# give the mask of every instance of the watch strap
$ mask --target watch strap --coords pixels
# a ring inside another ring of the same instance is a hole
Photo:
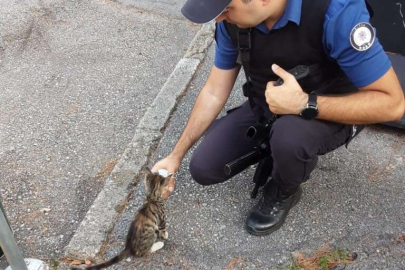
[[[317,96],[316,94],[312,92],[313,93],[308,94],[308,101],[306,105],[303,109],[300,114],[304,119],[310,120],[316,118],[319,112],[318,111]]]
[[[317,95],[313,93],[310,93],[308,96],[308,102],[307,107],[317,108],[318,107],[317,102]]]

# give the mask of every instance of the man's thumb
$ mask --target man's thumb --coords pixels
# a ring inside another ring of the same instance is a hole
[[[272,67],[273,72],[277,75],[284,80],[289,73],[282,68],[277,65],[278,64],[273,64]]]

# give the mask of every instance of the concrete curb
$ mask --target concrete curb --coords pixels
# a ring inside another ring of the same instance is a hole
[[[4,43],[2,35],[0,33],[0,49],[5,49],[5,43]]]
[[[188,50],[185,55],[178,63],[152,104],[147,111],[136,129],[134,137],[112,172],[108,177],[102,190],[97,197],[68,245],[65,249],[65,256],[78,259],[95,258],[101,254],[104,245],[108,243],[108,237],[132,193],[130,190],[131,185],[139,183],[140,170],[147,165],[150,155],[162,136],[165,126],[169,119],[172,111],[175,107],[178,99],[186,90],[198,67],[204,58],[208,48],[213,41],[214,31],[214,24],[207,24],[202,27],[193,40]]]

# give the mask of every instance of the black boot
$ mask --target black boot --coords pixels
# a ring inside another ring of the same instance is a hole
[[[262,196],[257,204],[253,207],[248,216],[246,222],[246,230],[253,235],[267,235],[279,229],[283,224],[291,208],[297,204],[302,194],[302,189],[299,187],[293,190],[282,190],[276,185],[274,180],[270,180],[263,189]]]

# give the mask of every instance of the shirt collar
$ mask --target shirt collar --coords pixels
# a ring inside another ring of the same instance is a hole
[[[279,29],[285,26],[286,26],[289,21],[296,23],[298,25],[300,24],[301,14],[302,4],[302,0],[288,0],[283,16],[277,21],[272,30]],[[256,27],[257,29],[266,34],[270,32],[264,22],[263,22],[257,26]]]

